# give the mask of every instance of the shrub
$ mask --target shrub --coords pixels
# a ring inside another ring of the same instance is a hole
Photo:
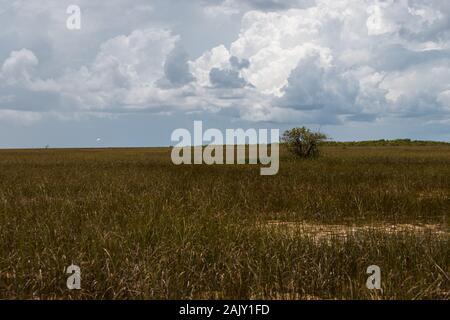
[[[328,138],[326,135],[319,132],[313,132],[304,126],[300,128],[294,128],[290,130],[285,131],[282,137],[282,141],[292,153],[300,157],[305,158],[310,158],[319,156],[319,151],[318,147],[319,143],[324,141]]]

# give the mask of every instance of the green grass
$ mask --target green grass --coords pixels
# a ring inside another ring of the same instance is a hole
[[[450,290],[450,237],[448,232],[450,207],[450,146],[328,146],[323,148],[323,157],[313,160],[297,160],[282,151],[279,174],[275,176],[260,176],[259,167],[250,165],[174,166],[170,159],[170,150],[165,148],[142,149],[0,150],[0,298],[81,299],[167,299],[216,298],[307,299],[448,299]],[[281,231],[270,227],[271,221],[320,225],[365,225],[394,224],[433,225],[442,233],[406,231],[394,233],[367,230],[348,235],[345,240],[334,237],[318,240],[310,233]],[[369,290],[365,287],[367,267],[373,264],[381,266],[383,293]],[[81,291],[67,290],[65,268],[72,263],[80,265],[82,273]]]

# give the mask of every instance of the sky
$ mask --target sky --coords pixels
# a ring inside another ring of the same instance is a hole
[[[450,1],[433,0],[110,0],[0,0],[0,148],[57,147],[126,147],[171,145],[171,132],[179,127],[193,130],[193,120],[203,120],[203,128],[278,128],[282,131],[294,127],[304,126],[326,133],[334,140],[358,140],[403,138],[450,141]],[[73,4],[80,8],[80,29],[68,29],[67,22],[73,15],[66,9]]]

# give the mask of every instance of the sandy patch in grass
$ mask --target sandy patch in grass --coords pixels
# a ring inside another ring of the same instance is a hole
[[[358,234],[371,232],[384,233],[389,235],[394,234],[408,233],[411,234],[431,234],[437,237],[444,238],[450,237],[450,231],[448,226],[437,224],[382,224],[360,225],[354,225],[354,226],[334,224],[329,225],[325,224],[313,224],[302,222],[293,222],[274,220],[272,220],[261,226],[263,229],[272,232],[279,232],[291,236],[300,235],[310,237],[319,242],[323,240],[329,241],[334,240],[346,240],[350,237],[357,236]]]

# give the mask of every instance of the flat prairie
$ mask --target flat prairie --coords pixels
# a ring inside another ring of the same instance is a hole
[[[450,299],[450,146],[323,146],[321,158],[298,161],[281,149],[280,172],[274,176],[260,176],[259,165],[172,165],[169,148],[0,150],[0,299],[53,299]],[[81,267],[81,290],[68,290],[66,269],[71,263]],[[370,265],[380,266],[382,290],[370,290],[366,287],[367,269]]]

